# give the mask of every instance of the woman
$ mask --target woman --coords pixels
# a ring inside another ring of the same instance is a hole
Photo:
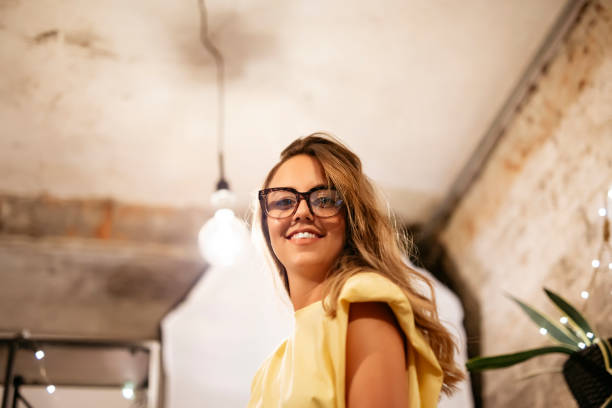
[[[435,407],[441,390],[450,393],[455,384],[463,378],[463,373],[454,363],[454,342],[438,320],[433,296],[424,296],[419,288],[424,283],[432,290],[428,280],[406,265],[402,259],[406,247],[369,179],[363,174],[359,158],[333,137],[319,132],[291,143],[281,154],[281,160],[269,173],[259,194],[259,205],[254,213],[253,232],[265,240],[267,253],[278,272],[295,310],[295,330],[262,365],[253,379],[249,407],[412,407]]]

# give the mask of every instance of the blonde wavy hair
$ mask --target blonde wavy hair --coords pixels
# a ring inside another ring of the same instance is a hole
[[[322,165],[328,185],[334,186],[340,193],[345,203],[344,212],[346,219],[346,243],[343,251],[326,276],[323,298],[323,306],[328,316],[335,317],[339,295],[344,284],[351,276],[361,272],[376,272],[386,277],[401,288],[412,305],[416,326],[428,340],[444,372],[443,391],[447,394],[452,393],[457,383],[464,378],[464,374],[454,361],[456,346],[452,336],[439,321],[433,287],[428,279],[407,265],[403,258],[411,249],[411,241],[397,229],[395,219],[391,214],[386,203],[375,189],[374,185],[362,171],[361,160],[337,139],[327,133],[314,133],[306,137],[297,139],[282,151],[279,162],[269,171],[262,188],[268,188],[271,180],[279,167],[293,156],[305,154],[316,158]],[[265,240],[267,257],[275,267],[287,293],[290,293],[287,271],[272,249],[266,218],[259,205],[254,205],[252,226],[254,237]],[[430,298],[418,292],[418,281],[423,282],[430,289]]]

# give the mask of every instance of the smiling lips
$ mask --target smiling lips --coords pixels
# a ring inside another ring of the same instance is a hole
[[[304,242],[304,243],[313,241],[322,237],[323,236],[312,230],[299,230],[293,232],[287,236],[287,240],[288,239],[295,242]]]

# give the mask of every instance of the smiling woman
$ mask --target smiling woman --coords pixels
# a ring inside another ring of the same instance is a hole
[[[263,190],[263,207],[266,214],[268,235],[274,253],[280,262],[291,274],[291,284],[294,288],[293,293],[289,290],[294,308],[297,310],[320,298],[323,283],[321,275],[330,270],[332,265],[339,256],[343,248],[345,239],[345,216],[340,212],[343,201],[335,199],[333,205],[325,203],[338,195],[336,190],[326,185],[325,173],[320,163],[314,156],[299,154],[290,158],[279,167],[268,184],[272,189]],[[280,187],[309,192],[300,194],[274,189]],[[288,208],[284,211],[278,210],[280,201]]]
[[[337,140],[326,134],[317,133],[293,142],[281,154],[281,160],[269,173],[259,194],[259,203],[254,212],[253,233],[265,241],[267,254],[278,272],[295,310],[295,330],[262,365],[253,379],[249,407],[427,407],[436,407],[441,389],[449,394],[464,375],[453,361],[454,345],[451,337],[438,320],[434,296],[424,296],[417,289],[420,281],[432,288],[427,279],[405,264],[402,257],[407,249],[386,209],[368,178],[363,174],[359,158]]]

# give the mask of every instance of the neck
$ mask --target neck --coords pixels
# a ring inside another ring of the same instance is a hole
[[[295,311],[307,306],[322,299],[324,279],[314,279],[306,275],[298,273],[292,273],[288,272],[289,283],[291,296],[290,297]]]

